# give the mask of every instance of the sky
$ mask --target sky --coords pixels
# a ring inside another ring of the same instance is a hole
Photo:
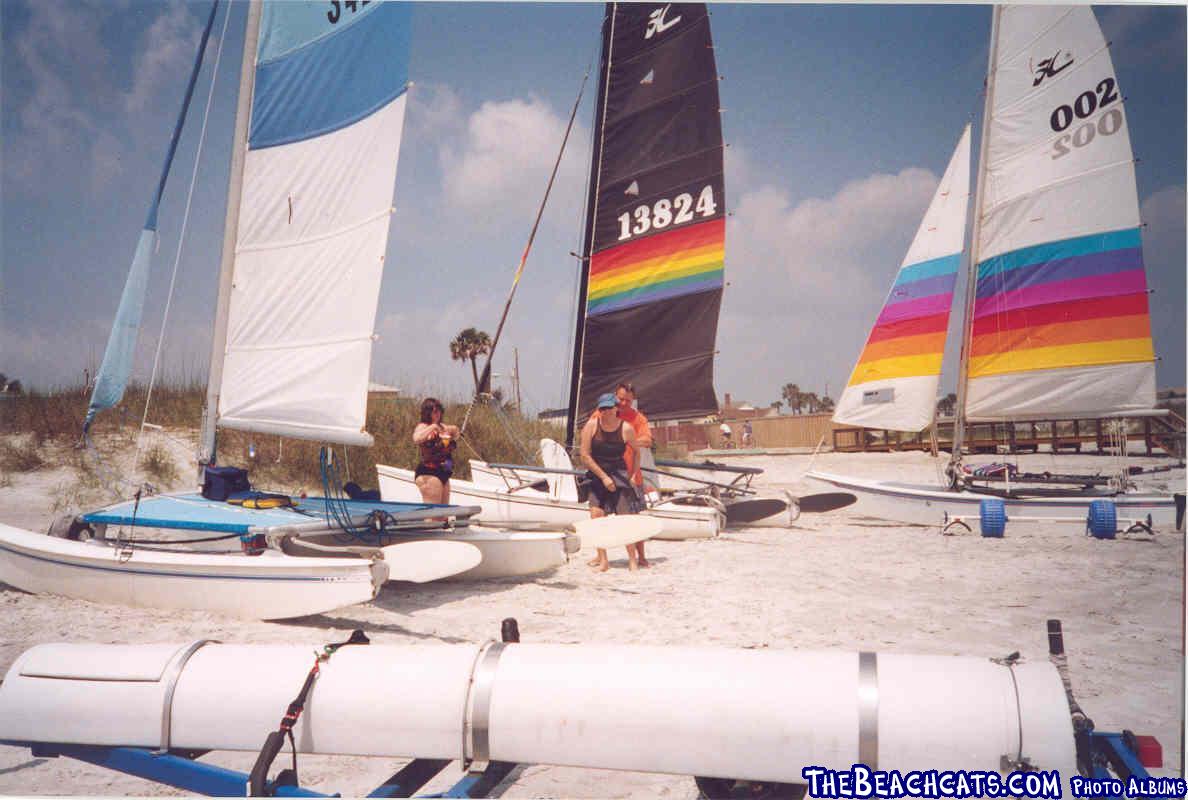
[[[711,9],[726,145],[727,252],[715,376],[717,393],[766,407],[786,383],[838,397],[965,123],[974,123],[976,155],[990,27],[990,6],[713,4]],[[99,364],[124,280],[156,183],[206,16],[209,2],[5,0],[0,5],[0,372],[41,390],[78,384]],[[468,398],[471,369],[449,359],[448,342],[471,325],[493,333],[583,77],[598,56],[601,3],[414,3],[410,90],[371,375],[410,394]],[[160,341],[160,381],[204,381],[209,357],[245,4],[235,3],[220,51],[221,9],[163,203],[159,239],[134,378],[147,382]],[[1131,5],[1096,8],[1126,101],[1137,175],[1160,388],[1185,386],[1185,230],[1185,7]],[[593,74],[495,359],[496,384],[508,392],[516,354],[525,409],[561,408],[567,402],[582,221],[596,78]],[[956,387],[956,336],[951,336],[940,391]],[[204,114],[216,55],[220,57],[209,114]]]

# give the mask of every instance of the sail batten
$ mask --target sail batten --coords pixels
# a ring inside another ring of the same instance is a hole
[[[993,68],[996,94],[988,106],[981,223],[978,233],[968,348],[966,411],[971,419],[1021,419],[1029,417],[1087,416],[1151,408],[1154,403],[1154,361],[1135,178],[1124,104],[1107,45],[1091,8],[1006,6],[999,10],[1001,49]]]
[[[713,385],[713,357],[724,276],[725,212],[723,154],[718,88],[707,9],[703,4],[636,5],[611,3],[607,11],[591,183],[574,370],[575,378],[570,400],[571,420],[590,413],[599,394],[613,391],[620,382],[632,382],[650,419],[698,416],[718,410]]]
[[[219,426],[345,444],[371,444],[364,428],[374,326],[385,255],[406,99],[409,9],[399,3],[377,3],[328,11],[318,4],[267,2],[262,16],[236,241],[219,404]]]

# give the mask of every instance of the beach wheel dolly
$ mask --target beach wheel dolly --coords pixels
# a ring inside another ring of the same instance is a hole
[[[1069,523],[1085,525],[1085,535],[1099,539],[1114,540],[1120,532],[1123,536],[1141,533],[1152,537],[1155,533],[1153,519],[1150,514],[1142,519],[1117,517],[1116,504],[1111,500],[1101,499],[1090,501],[1086,517],[1060,516],[1007,516],[1004,501],[995,497],[981,500],[978,517],[981,535],[986,538],[1003,538],[1007,521]],[[958,525],[967,532],[973,531],[968,521],[975,518],[971,515],[954,515],[944,512],[941,533],[945,535],[953,535]]]

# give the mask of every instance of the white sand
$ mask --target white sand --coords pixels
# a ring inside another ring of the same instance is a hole
[[[1183,686],[1184,536],[1166,531],[1144,538],[1098,541],[1075,525],[1013,524],[1001,541],[973,535],[941,536],[936,529],[869,522],[844,511],[804,516],[794,528],[748,528],[704,542],[650,542],[652,569],[632,575],[621,553],[608,574],[593,574],[579,558],[540,578],[423,585],[388,584],[375,602],[286,623],[242,622],[203,613],[162,613],[24,593],[1,584],[0,674],[29,646],[52,641],[153,642],[214,638],[225,642],[327,643],[361,627],[377,643],[474,642],[498,636],[502,618],[516,617],[525,641],[567,643],[630,643],[858,650],[999,657],[1017,650],[1034,659],[1046,658],[1046,619],[1062,619],[1077,698],[1101,730],[1133,729],[1162,741],[1167,775],[1180,767]],[[180,794],[166,787],[66,759],[35,759],[24,749],[0,747],[0,794],[143,795]],[[696,797],[691,777],[528,766],[503,788],[504,797]],[[0,491],[0,521],[43,531],[54,516],[53,497],[68,495],[72,470],[63,468],[11,475]],[[322,790],[364,795],[401,765],[395,760],[304,757],[299,761],[303,783]],[[931,480],[937,463],[923,453],[818,456],[814,467],[845,474]],[[809,456],[770,456],[739,461],[766,469],[762,485],[799,490]],[[1036,455],[1020,458],[1024,468],[1103,469],[1104,457]],[[218,753],[203,760],[247,771],[254,757],[250,754]],[[1147,479],[1150,487],[1185,487],[1183,470]],[[1136,459],[1132,464],[1167,464],[1166,459]],[[443,789],[449,782],[441,777],[426,789]],[[176,447],[181,463],[191,453]]]

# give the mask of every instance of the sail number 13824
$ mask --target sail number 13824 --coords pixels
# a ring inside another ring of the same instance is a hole
[[[716,213],[717,208],[712,185],[706,185],[698,194],[696,201],[691,193],[682,193],[671,199],[662,198],[651,204],[644,204],[618,216],[619,228],[619,242],[646,233],[651,230],[659,230],[693,220],[695,216],[710,217]]]

